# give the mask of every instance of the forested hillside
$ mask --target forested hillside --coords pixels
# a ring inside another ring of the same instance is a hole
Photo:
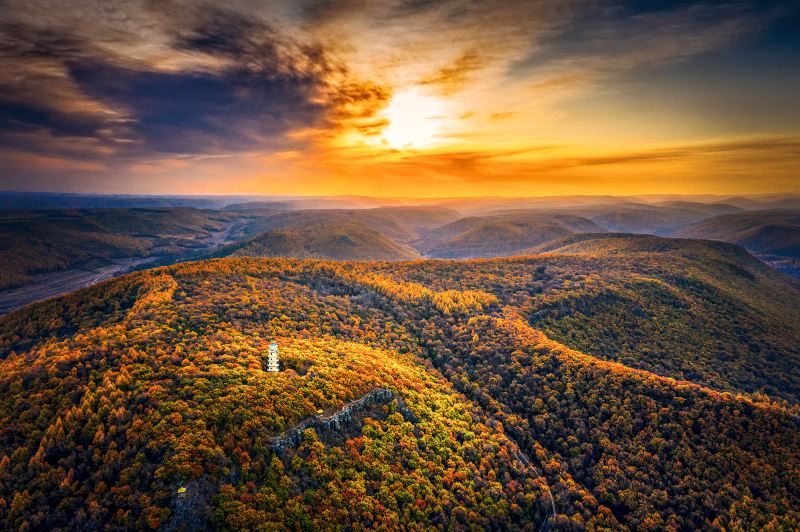
[[[515,255],[522,253],[537,245],[577,233],[600,232],[605,230],[587,218],[557,213],[524,211],[519,213],[503,214],[490,216],[466,217],[427,232],[416,245],[429,256],[440,258],[460,258],[493,257]]]
[[[143,257],[155,253],[174,255],[206,247],[214,234],[223,231],[236,217],[232,215],[215,211],[188,208],[137,208],[133,209],[69,209],[32,211],[20,210],[0,210],[0,290],[29,283],[33,274],[64,270],[88,263],[106,261],[117,258]]]
[[[354,263],[276,259],[219,259],[135,273],[0,318],[0,518],[6,528],[252,528],[259,523],[314,529],[344,521],[367,527],[498,527],[582,529],[796,528],[800,523],[800,438],[796,375],[800,292],[795,284],[732,247],[675,240],[599,235],[603,240],[564,241],[553,253],[533,257],[460,262]],[[334,430],[321,421],[309,424],[295,445],[276,445],[303,420],[345,419]],[[266,343],[277,340],[283,356],[281,373],[266,373]],[[625,312],[634,312],[637,329],[612,328]],[[356,411],[348,408],[377,391],[387,392]],[[699,317],[711,311],[713,326],[701,327]],[[656,301],[639,309],[631,303],[646,296]],[[695,360],[697,374],[685,375]],[[594,349],[581,353],[582,341]]]
[[[770,265],[800,277],[800,210],[767,210],[717,216],[688,226],[677,231],[674,235],[686,238],[717,240],[736,244],[752,252]]]
[[[401,260],[419,257],[411,247],[401,245],[359,222],[338,221],[325,223],[314,223],[297,227],[269,230],[251,239],[225,247],[215,252],[215,256],[252,257],[279,257],[318,258],[334,260]]]

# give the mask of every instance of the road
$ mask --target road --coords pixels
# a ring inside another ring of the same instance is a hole
[[[127,257],[115,259],[109,264],[93,268],[76,268],[62,271],[31,275],[33,281],[26,285],[14,289],[0,291],[0,316],[29,304],[65,294],[135,270],[159,265],[163,263],[173,263],[199,253],[200,249],[187,250],[186,256],[170,256],[156,255],[144,258],[138,257],[133,258]],[[240,228],[234,221],[222,230],[212,233],[203,249],[209,251],[227,243],[233,231]]]
[[[107,279],[121,275],[145,263],[158,261],[159,257],[148,257],[133,259],[117,259],[111,264],[95,268],[85,269],[79,268],[62,271],[33,275],[34,281],[30,284],[13,289],[0,292],[0,316],[29,304],[72,292],[79,289],[93,285]]]

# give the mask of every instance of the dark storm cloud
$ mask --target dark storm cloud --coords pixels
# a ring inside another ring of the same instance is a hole
[[[113,117],[99,113],[97,109],[81,105],[84,96],[70,93],[69,80],[62,77],[64,62],[83,60],[89,52],[88,44],[76,37],[54,30],[41,30],[21,24],[15,25],[0,22],[0,143],[6,149],[12,148],[41,154],[64,155],[65,146],[52,142],[53,138],[84,138],[99,139],[105,136],[103,132],[112,128],[109,122]],[[75,145],[75,154],[81,158],[87,155],[85,144],[80,146]]]
[[[190,153],[248,149],[268,143],[270,138],[278,136],[296,126],[318,121],[325,108],[309,102],[308,93],[312,84],[307,80],[259,73],[239,68],[231,69],[219,74],[201,73],[167,73],[135,70],[99,63],[73,65],[69,73],[86,94],[117,109],[124,109],[130,121],[129,127],[143,143],[146,152]]]
[[[273,33],[264,25],[238,14],[214,9],[207,12],[198,25],[183,36],[177,39],[177,46],[204,52],[232,56],[251,52],[253,36],[258,33],[268,33],[271,38]],[[267,55],[276,56],[275,48],[268,38],[261,42],[267,46],[265,51]]]
[[[54,110],[18,101],[0,101],[0,131],[32,132],[42,128],[50,130],[59,136],[85,136],[97,134],[98,123],[93,119],[67,113],[60,113]]]
[[[39,30],[26,26],[0,22],[0,56],[11,57],[42,58],[59,59],[78,55],[85,49],[85,43],[80,39],[57,31],[47,30]]]
[[[485,117],[487,135],[510,135],[502,143],[523,144],[521,124],[531,112],[529,131],[536,132],[537,119],[565,115],[563,102],[577,94],[612,91],[628,77],[647,76],[667,64],[690,63],[698,56],[732,49],[765,33],[797,5],[787,0],[676,1],[554,0],[229,0],[223,3],[203,0],[0,0],[0,167],[13,156],[19,169],[35,158],[48,169],[68,162],[78,171],[94,166],[112,169],[180,164],[239,155],[248,162],[303,160],[270,156],[282,151],[312,156],[343,147],[358,152],[364,142],[378,151],[389,120],[381,113],[392,96],[415,86],[428,96],[443,100],[462,116]],[[486,127],[479,118],[441,123],[454,130],[440,139],[489,138],[460,128]],[[469,168],[469,158],[454,158],[459,169]],[[779,40],[796,42],[796,32],[787,31]],[[736,76],[748,76],[753,67],[744,64]],[[728,91],[728,81],[713,85],[714,90]],[[763,91],[765,101],[775,91]]]
[[[123,109],[131,121],[129,127],[142,142],[144,151],[183,154],[254,149],[278,143],[283,134],[295,128],[318,123],[325,119],[326,104],[312,101],[326,82],[325,77],[334,70],[319,47],[285,42],[267,25],[235,13],[213,9],[204,14],[196,27],[174,37],[174,47],[179,50],[203,53],[226,60],[222,65],[211,70],[164,72],[123,67],[100,62],[69,64],[69,74],[85,94],[116,109]]]
[[[54,31],[43,32],[20,25],[4,28],[0,42],[0,58],[19,71],[18,75],[0,74],[0,143],[40,153],[63,153],[62,147],[51,143],[52,137],[85,137],[95,140],[99,158],[133,159],[151,154],[204,154],[281,147],[286,133],[298,128],[318,126],[343,117],[343,111],[334,107],[386,96],[368,84],[331,82],[332,77],[346,78],[347,69],[330,59],[321,44],[297,42],[282,36],[263,21],[230,11],[210,8],[195,11],[193,24],[185,28],[176,23],[174,33],[166,37],[174,53],[206,58],[202,64],[189,69],[158,69],[149,64],[109,53],[76,37]],[[67,101],[57,95],[68,92]]]

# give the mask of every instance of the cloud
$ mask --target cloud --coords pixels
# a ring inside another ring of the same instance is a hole
[[[39,160],[41,168],[54,168],[59,159],[72,168],[105,168],[110,176],[125,164],[148,168],[179,159],[188,176],[192,163],[212,156],[269,159],[269,153],[334,154],[347,141],[356,151],[365,145],[380,153],[379,137],[388,124],[382,112],[395,93],[416,85],[449,103],[440,138],[451,153],[414,154],[384,163],[385,175],[430,173],[452,179],[520,182],[533,172],[574,171],[756,153],[754,146],[701,153],[679,149],[631,150],[616,155],[556,157],[554,152],[510,155],[506,147],[532,143],[547,144],[539,123],[557,121],[564,98],[614,82],[617,77],[726,48],[763,30],[786,10],[787,0],[732,0],[724,4],[698,1],[631,2],[584,0],[521,0],[493,1],[457,0],[232,0],[225,2],[174,0],[84,1],[65,3],[59,0],[0,0],[0,162]],[[372,163],[344,158],[346,172]],[[787,156],[788,147],[777,151],[761,150],[762,156]],[[293,172],[289,162],[280,169]]]
[[[425,175],[427,179],[444,179],[456,184],[501,183],[508,185],[521,185],[540,182],[555,183],[563,179],[589,182],[601,176],[614,182],[630,181],[630,175],[636,175],[640,179],[655,172],[659,175],[678,177],[688,172],[708,178],[732,175],[775,173],[770,179],[783,180],[791,176],[796,179],[796,162],[800,156],[800,137],[785,136],[737,139],[644,149],[634,151],[612,152],[590,156],[566,156],[569,146],[546,145],[515,149],[444,151],[432,153],[414,153],[395,158],[361,161],[366,168],[379,167],[385,174],[413,176]]]
[[[194,10],[191,24],[181,20],[166,38],[170,55],[188,56],[190,68],[174,68],[174,60],[165,68],[158,62],[148,62],[100,49],[97,44],[72,35],[20,25],[6,27],[0,45],[0,62],[18,68],[19,76],[0,75],[0,140],[19,149],[67,156],[62,147],[56,150],[42,141],[55,137],[92,139],[107,149],[95,151],[97,156],[117,162],[167,154],[198,154],[284,149],[290,142],[286,134],[301,128],[334,128],[372,116],[388,99],[388,91],[370,82],[363,82],[349,76],[348,68],[312,39],[299,40],[278,31],[264,21],[244,14],[212,7]],[[75,157],[86,157],[86,150],[75,150]]]
[[[310,101],[310,82],[290,77],[277,76],[267,77],[245,70],[239,70],[221,75],[202,73],[167,73],[131,70],[101,63],[72,65],[70,74],[86,94],[116,109],[123,109],[128,120],[126,128],[148,153],[209,153],[250,149],[269,146],[269,141],[294,128],[319,121],[323,107]]]
[[[774,21],[784,15],[786,2],[781,0],[758,2],[747,0],[734,1],[724,3],[686,2],[655,2],[651,4],[601,3],[585,7],[563,31],[554,32],[539,41],[539,46],[531,49],[528,55],[512,64],[509,69],[509,78],[524,84],[538,94],[549,94],[563,98],[577,94],[621,75],[687,60],[696,56],[725,49],[766,29]]]
[[[447,95],[457,91],[469,81],[471,76],[481,69],[486,63],[486,59],[473,50],[470,50],[459,56],[453,64],[449,66],[439,68],[437,72],[433,75],[425,78],[420,81],[420,85],[432,85],[443,95]]]
[[[723,160],[748,162],[750,165],[763,164],[767,161],[771,164],[790,162],[795,162],[800,155],[800,137],[790,136],[742,139],[733,139],[722,142],[711,142],[659,148],[599,156],[566,158],[547,161],[532,165],[536,171],[553,171],[578,168],[604,166],[627,166],[643,164],[685,162],[700,163],[711,158],[718,163]]]

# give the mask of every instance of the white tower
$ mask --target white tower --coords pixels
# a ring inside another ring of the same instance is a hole
[[[274,341],[270,343],[268,353],[268,358],[267,371],[272,372],[279,372],[279,364],[278,347],[277,343]]]

